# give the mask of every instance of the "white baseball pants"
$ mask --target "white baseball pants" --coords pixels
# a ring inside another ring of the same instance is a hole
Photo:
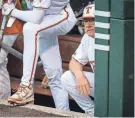
[[[62,75],[61,80],[64,88],[69,94],[76,102],[85,112],[93,116],[94,116],[94,103],[89,96],[85,96],[81,94],[79,94],[79,91],[77,89],[76,79],[75,76],[70,72],[72,71],[67,71]],[[92,88],[90,88],[90,92],[92,97],[94,97],[94,73],[88,72],[84,72],[84,74],[88,80]]]
[[[3,99],[7,100],[11,93],[10,80],[9,74],[7,70],[7,65],[8,61],[7,57],[8,53],[7,51],[1,48],[0,55],[0,99]],[[12,47],[12,46],[18,35],[4,35],[3,40],[2,42],[6,44],[11,47]]]
[[[76,23],[76,19],[74,14],[70,6],[69,6],[63,10],[57,15],[46,15],[41,23],[39,24],[29,23],[31,22],[26,23],[23,28],[24,39],[24,43],[23,62],[23,76],[21,80],[21,83],[25,85],[33,84],[35,71],[38,57],[40,56],[41,60],[43,64],[44,70],[49,80],[49,85],[52,93],[56,108],[61,109],[69,109],[68,96],[67,92],[63,89],[60,78],[61,78],[62,72],[62,63],[60,54],[59,49],[58,39],[57,35],[64,35],[70,31]]]

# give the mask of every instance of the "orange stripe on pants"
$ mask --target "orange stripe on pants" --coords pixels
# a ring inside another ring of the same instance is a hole
[[[66,10],[66,9],[63,10],[66,12],[67,16],[65,18],[58,22],[52,25],[37,31],[37,33],[35,35],[35,51],[33,63],[32,70],[29,82],[31,83],[32,77],[34,70],[36,58],[37,46],[37,39],[38,33],[42,32],[42,31],[53,27],[57,25],[58,25],[64,21],[68,19],[69,15],[69,14]]]

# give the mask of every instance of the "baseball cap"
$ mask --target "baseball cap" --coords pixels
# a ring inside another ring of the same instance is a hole
[[[82,17],[79,18],[79,20],[82,20],[86,18],[95,18],[95,4],[91,4],[89,5],[84,8]]]

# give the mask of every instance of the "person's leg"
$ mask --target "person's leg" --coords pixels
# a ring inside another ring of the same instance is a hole
[[[7,70],[7,65],[8,61],[7,57],[8,53],[7,51],[1,48],[0,53],[0,99],[5,99],[7,100],[11,93],[10,80],[9,74]],[[11,47],[16,39],[18,35],[4,35],[3,40],[2,42],[6,44]]]
[[[71,9],[69,8],[68,8],[64,10],[58,15],[51,15],[45,18],[43,22],[43,24],[47,22],[48,24],[49,25],[43,28],[43,29],[38,32],[42,34],[41,36],[40,34],[40,57],[43,63],[44,69],[48,78],[49,82],[48,84],[49,84],[53,97],[55,104],[56,108],[59,109],[64,109],[69,110],[69,104],[68,97],[68,93],[64,90],[60,80],[62,73],[62,65],[61,56],[60,56],[58,40],[57,35],[63,35],[70,31],[74,25],[76,20],[75,21],[74,15]],[[54,20],[55,18],[55,22]],[[43,34],[43,38],[42,36]]]
[[[50,51],[51,47],[55,47],[51,49],[55,50],[56,47],[57,54],[56,52],[55,56],[49,57],[50,58],[49,62],[46,62],[47,59],[47,57],[44,57],[45,59],[42,58],[43,65],[46,65],[46,64],[51,67],[47,67],[47,69],[46,70],[46,66],[44,66],[44,70],[45,70],[48,76],[48,80],[49,79],[53,81],[56,77],[56,80],[55,85],[57,82],[57,86],[61,86],[60,78],[61,74],[62,74],[61,70],[61,58],[59,54],[59,47],[57,46],[53,46],[53,42],[54,44],[56,41],[58,46],[57,35],[67,34],[66,33],[70,31],[75,24],[76,22],[76,20],[72,10],[69,7],[65,9],[59,14],[57,15],[49,15],[45,16],[41,24],[26,23],[24,26],[23,30],[24,38],[24,44],[23,63],[23,76],[21,80],[21,82],[20,89],[18,90],[17,94],[16,94],[12,96],[7,100],[18,103],[22,103],[26,102],[29,97],[32,98],[28,101],[33,100],[33,88],[30,86],[33,84],[35,71],[38,57],[39,53],[39,47],[41,51],[41,49],[45,49],[44,51]],[[56,56],[56,59],[59,58],[58,63],[57,65],[54,65],[54,68],[52,68],[52,65],[50,65],[52,59],[55,63],[55,58]],[[65,105],[58,105],[58,103],[57,101],[56,103],[56,107],[62,110]],[[64,98],[64,93],[61,97],[60,95],[56,100],[54,98],[54,102],[58,100],[58,98],[61,99],[65,99],[65,97],[67,96],[66,93]],[[39,45],[39,42],[40,40],[44,40],[45,42],[44,44],[40,43]],[[51,68],[55,70],[53,72],[56,74],[52,74],[52,72],[50,72],[50,68]],[[55,52],[51,51],[50,55],[54,55],[54,53]],[[23,90],[27,89],[25,90],[27,91],[22,91],[22,87],[23,89]],[[44,53],[44,52],[41,54],[46,54],[46,52]],[[53,97],[57,97],[55,95],[55,93]],[[20,94],[24,94],[26,95],[22,95]],[[55,90],[54,88],[53,92]],[[18,92],[19,92],[19,95],[18,95]],[[22,96],[21,97],[19,96],[20,95]],[[64,108],[67,109],[67,107]],[[58,80],[59,77],[59,82]],[[62,89],[61,87],[59,88]],[[40,44],[40,48],[39,46]]]
[[[59,51],[59,47],[58,40],[56,36],[51,35],[50,37],[47,37],[43,39],[40,39],[40,57],[43,63],[44,68],[46,75],[48,79],[48,84],[51,90],[53,97],[55,105],[57,109],[62,109],[69,110],[68,93],[63,89],[60,78],[61,78],[62,72],[62,68],[61,57]]]
[[[76,19],[74,14],[73,13],[72,9],[69,7],[65,8],[60,14],[56,15],[50,15],[44,16],[44,17],[43,21],[39,24],[29,23],[31,22],[25,23],[25,24],[23,28],[24,42],[23,62],[23,76],[21,80],[21,84],[22,83],[27,86],[30,84],[33,84],[33,80],[35,72],[37,61],[39,54],[39,40],[44,39],[44,40],[52,38],[55,38],[51,40],[57,40],[56,36],[57,37],[59,35],[63,35],[70,31],[75,24],[76,23]],[[48,46],[52,45],[51,43],[44,46]],[[42,47],[41,45],[40,47]]]
[[[94,103],[90,98],[89,96],[85,96],[81,94],[80,95],[77,89],[76,81],[75,77],[70,71],[66,71],[62,76],[61,79],[63,86],[65,89],[77,103],[85,112],[93,116],[94,116]],[[84,73],[88,80],[92,88],[90,89],[91,91],[91,96],[95,97],[94,96],[94,73],[86,72],[84,72]]]
[[[38,57],[38,55],[39,51],[38,53],[39,43],[38,45],[39,38],[40,37],[36,36],[36,32],[39,27],[39,25],[35,24],[30,25],[32,24],[30,23],[25,23],[25,25],[23,27],[24,44],[23,57],[23,75],[21,79],[21,83],[19,87],[17,92],[10,97],[8,98],[8,102],[13,103],[22,104],[26,104],[26,103],[34,101],[34,95],[33,84],[35,71]]]

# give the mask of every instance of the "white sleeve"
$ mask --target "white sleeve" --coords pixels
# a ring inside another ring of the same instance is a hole
[[[21,20],[25,22],[33,22],[31,23],[39,24],[42,20],[45,14],[45,10],[43,9],[32,8],[34,9],[29,11],[24,11],[16,9],[13,10],[11,14],[11,16],[12,16]]]
[[[85,38],[85,35],[82,39],[81,43],[75,52],[72,56],[72,58],[73,58],[80,63],[84,65],[88,63],[89,61],[87,53],[88,55],[88,49],[87,38]]]
[[[48,9],[49,8],[51,4],[51,0],[34,0],[33,3],[33,7],[39,8]]]
[[[94,73],[95,69],[95,52],[94,45],[91,44],[91,47],[89,47],[88,56],[89,56],[89,60],[91,67]]]

